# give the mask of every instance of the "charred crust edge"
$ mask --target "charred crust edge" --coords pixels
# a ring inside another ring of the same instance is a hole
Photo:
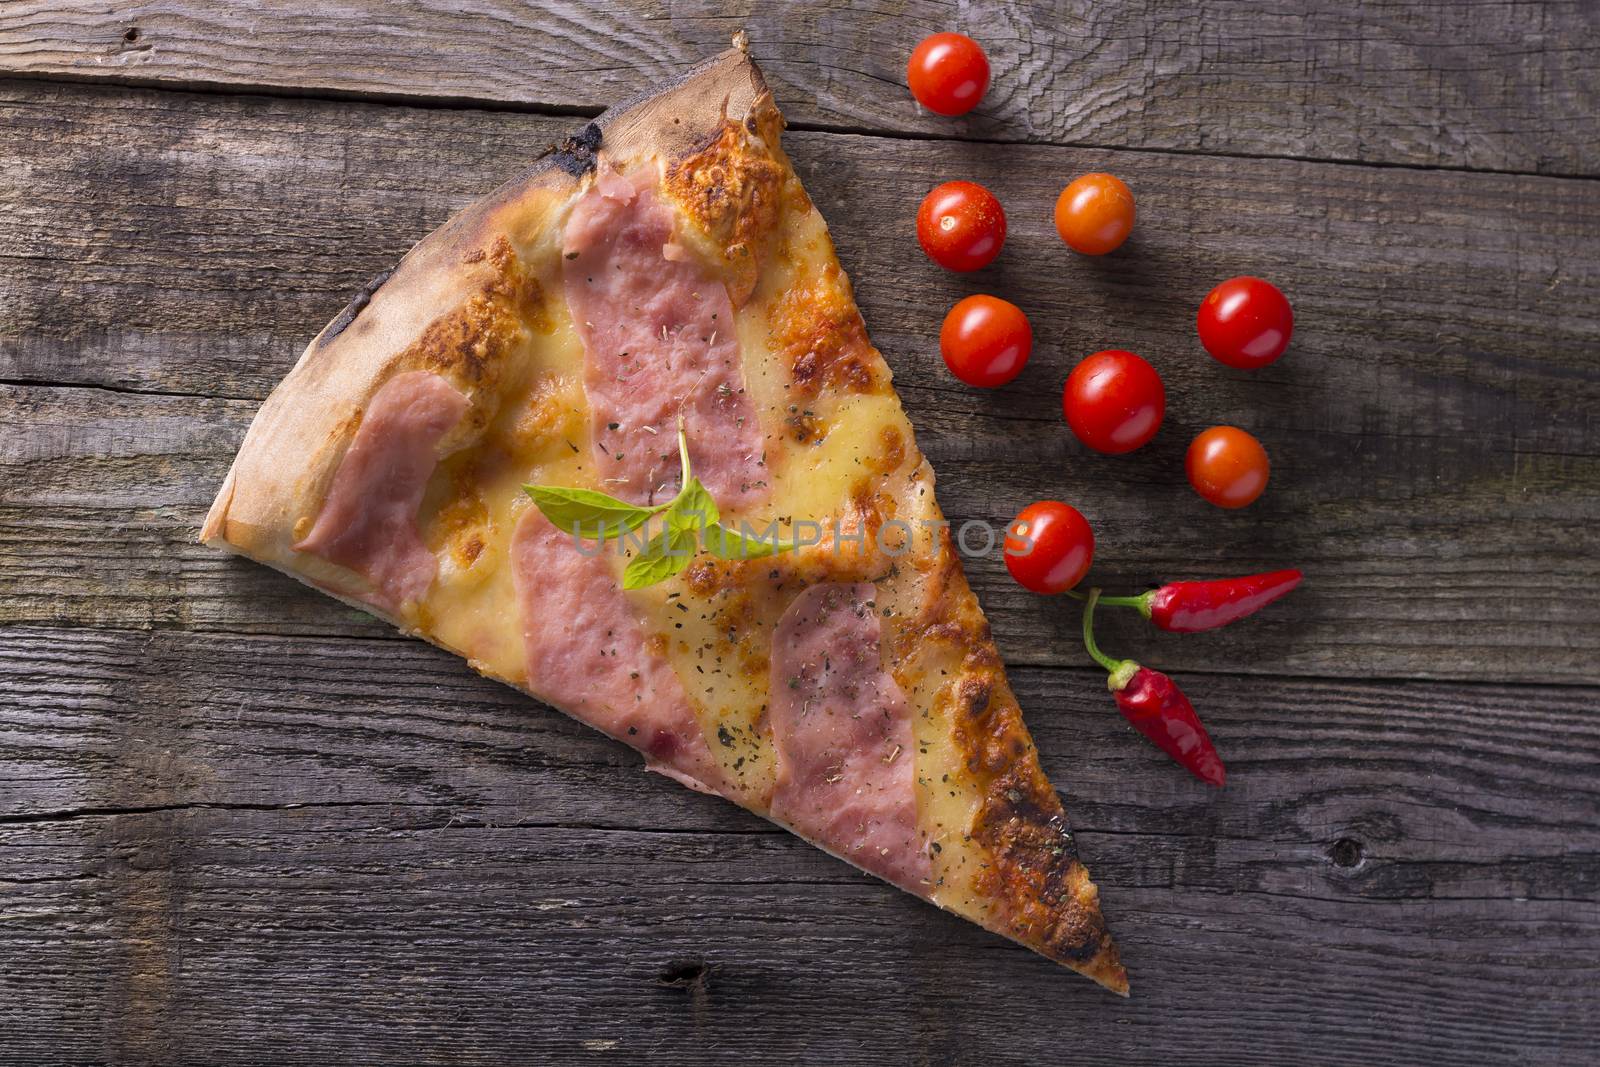
[[[438,232],[469,224],[469,218],[480,215],[524,194],[531,185],[546,176],[557,171],[580,179],[596,165],[592,157],[610,128],[631,113],[672,92],[698,77],[728,61],[728,53],[722,53],[711,57],[658,86],[640,90],[617,102],[589,122],[560,146],[550,146],[523,171],[483,198],[472,208],[450,220]],[[767,91],[765,78],[747,53],[744,58],[756,97]],[[575,171],[570,166],[582,162],[582,168]],[[589,144],[587,153],[580,149]]]
[[[318,342],[318,347],[325,346],[336,338],[352,324],[369,303],[378,290],[393,276],[394,268],[382,272],[375,276],[356,293],[323,332]]]
[[[551,158],[551,162],[575,178],[581,178],[596,167],[596,156],[603,138],[602,125],[592,120],[561,144]]]

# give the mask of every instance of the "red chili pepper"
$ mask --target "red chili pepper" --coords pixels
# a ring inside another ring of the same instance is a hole
[[[1190,702],[1168,676],[1144,667],[1132,660],[1114,660],[1102,653],[1094,642],[1092,627],[1093,610],[1099,598],[1099,590],[1092,590],[1085,605],[1083,625],[1085,646],[1093,658],[1109,671],[1108,685],[1122,714],[1137,730],[1201,780],[1219,788],[1225,784],[1226,772],[1213,744]]]
[[[1191,633],[1218,628],[1250,615],[1287,594],[1301,583],[1304,574],[1297,568],[1231,579],[1173,582],[1136,597],[1102,597],[1099,603],[1136,608],[1159,628],[1168,632]]]
[[[1286,595],[1301,583],[1304,574],[1297,568],[1230,579],[1199,582],[1173,582],[1143,596],[1141,609],[1159,629],[1181,633],[1199,632],[1223,626],[1247,616]]]
[[[1109,679],[1119,710],[1138,731],[1199,778],[1212,786],[1221,787],[1225,784],[1225,769],[1191,703],[1168,676],[1141,666],[1131,661],[1124,661],[1132,670],[1121,677],[1115,671]],[[1123,681],[1122,688],[1116,688],[1117,681]]]

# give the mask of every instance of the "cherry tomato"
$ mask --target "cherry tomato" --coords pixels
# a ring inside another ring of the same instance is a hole
[[[935,187],[923,200],[917,216],[918,240],[928,256],[941,266],[953,271],[973,271],[988,265],[999,253],[1006,237],[1005,215],[997,199],[981,185],[964,181],[951,181]]]
[[[1279,289],[1258,277],[1240,276],[1225,281],[1211,291],[1200,306],[1197,318],[1198,332],[1203,345],[1214,358],[1226,365],[1241,369],[1256,369],[1270,364],[1281,356],[1289,343],[1293,328],[1293,313],[1288,301]]]
[[[1031,353],[1032,331],[1027,317],[1016,305],[993,296],[980,294],[967,297],[955,304],[945,318],[940,337],[941,352],[948,367],[957,378],[968,385],[991,388],[1006,384],[1021,372]]]
[[[1231,426],[1217,426],[1200,433],[1190,445],[1186,457],[1186,472],[1189,481],[1199,495],[1211,503],[1227,509],[1241,508],[1255,501],[1267,487],[1270,465],[1266,452],[1258,440],[1247,432]]]
[[[981,100],[989,84],[990,68],[985,53],[975,41],[961,34],[946,31],[927,37],[914,50],[908,63],[907,76],[912,94],[923,107],[944,116],[958,116],[972,110]]]
[[[1120,454],[1139,448],[1155,435],[1164,418],[1165,404],[1164,386],[1158,373],[1149,363],[1134,353],[1122,350],[1105,350],[1087,357],[1076,366],[1067,379],[1062,402],[1065,418],[1074,433],[1083,444],[1103,453]]]
[[[1061,238],[1076,251],[1088,255],[1103,255],[1120,247],[1132,231],[1136,216],[1135,201],[1127,185],[1113,175],[1102,173],[1090,173],[1077,178],[1062,191],[1055,205],[1054,221]]]
[[[1009,572],[1018,583],[1036,593],[1059,594],[1078,584],[1088,571],[1093,558],[1094,536],[1089,524],[1075,508],[1059,501],[1045,500],[1030,505],[1019,514],[1008,529],[1004,547],[1004,559]]]

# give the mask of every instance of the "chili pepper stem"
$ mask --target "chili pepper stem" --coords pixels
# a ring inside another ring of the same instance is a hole
[[[1093,659],[1108,671],[1108,686],[1114,693],[1126,687],[1141,667],[1134,660],[1116,660],[1104,654],[1096,644],[1093,632],[1093,615],[1095,607],[1101,599],[1099,588],[1094,588],[1088,593],[1083,614],[1083,639],[1086,650]]]
[[[1156,591],[1152,590],[1146,593],[1135,596],[1101,596],[1098,600],[1099,605],[1134,608],[1140,611],[1147,619],[1151,616],[1151,602]],[[1080,601],[1085,601],[1089,598],[1084,594],[1075,590],[1069,590],[1068,595]]]
[[[1100,599],[1100,590],[1094,587],[1088,594],[1082,617],[1083,641],[1089,655],[1109,672],[1115,670],[1119,664],[1101,652],[1096,643],[1093,632],[1093,614],[1096,606]]]

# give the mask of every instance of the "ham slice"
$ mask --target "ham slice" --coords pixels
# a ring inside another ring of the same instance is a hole
[[[703,792],[715,792],[724,779],[705,742],[701,727],[676,672],[649,640],[603,554],[591,547],[581,552],[573,537],[558,530],[532,507],[518,521],[511,547],[512,574],[521,614],[529,689],[571,715],[644,753],[647,767]]]
[[[365,576],[374,586],[367,599],[391,613],[425,595],[437,574],[438,562],[422,541],[415,519],[428,481],[438,463],[438,443],[466,414],[470,401],[440,376],[423,370],[399,374],[384,384],[370,400],[359,428],[338,467],[312,529],[294,548],[323,558]]]
[[[914,750],[910,706],[899,686],[881,664],[879,622],[872,583],[820,583],[803,591],[780,618],[772,638],[769,716],[777,758],[776,785],[771,804],[771,816],[842,858],[917,895],[928,895],[932,862],[918,829]]]
[[[655,173],[646,166],[625,177],[602,165],[594,184],[573,207],[564,235],[563,285],[567,303],[585,350],[585,385],[591,413],[594,456],[604,492],[638,504],[670,498],[678,482],[677,417],[684,417],[692,467],[720,507],[735,508],[757,502],[768,495],[761,432],[745,384],[730,298],[724,284],[705,275],[673,238],[673,216],[654,191]]]

